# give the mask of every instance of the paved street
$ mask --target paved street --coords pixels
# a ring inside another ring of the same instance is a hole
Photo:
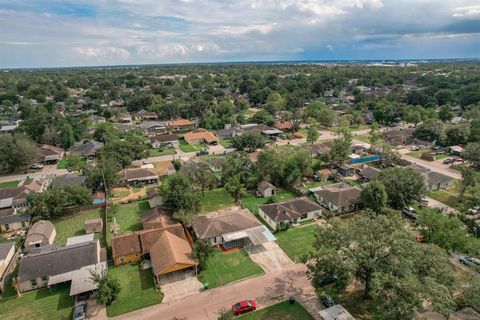
[[[185,317],[191,320],[213,320],[217,319],[217,313],[220,308],[225,307],[229,308],[236,302],[246,299],[254,299],[261,308],[280,302],[287,299],[291,296],[296,297],[309,311],[315,319],[319,319],[318,311],[322,309],[319,303],[314,290],[305,274],[306,268],[304,265],[296,264],[280,273],[272,273],[238,282],[230,285],[201,292],[201,293],[186,297],[179,301],[160,304],[128,313],[115,318],[119,320],[124,319],[161,320],[169,320],[175,317]]]

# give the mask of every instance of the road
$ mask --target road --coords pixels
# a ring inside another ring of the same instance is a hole
[[[65,169],[58,169],[57,170],[56,165],[46,165],[43,169],[38,171],[24,174],[20,174],[10,175],[0,176],[0,183],[10,181],[18,180],[22,180],[28,177],[34,179],[40,179],[46,177],[50,175],[62,175],[67,173],[69,172]]]
[[[297,264],[290,268],[280,273],[272,273],[238,282],[222,287],[209,290],[193,295],[186,297],[179,301],[158,304],[113,318],[117,320],[131,320],[129,319],[155,320],[159,319],[170,320],[174,317],[180,318],[185,317],[190,320],[217,320],[217,311],[224,307],[230,308],[235,303],[245,299],[254,299],[258,304],[260,308],[266,307],[287,299],[293,295],[310,312],[315,319],[319,319],[318,313],[322,308],[319,303],[314,290],[305,274],[306,268],[303,264]]]
[[[418,164],[437,172],[444,174],[451,177],[455,179],[461,179],[462,177],[460,172],[456,170],[449,168],[449,166],[437,161],[428,161],[409,156],[406,154],[412,151],[406,149],[402,149],[398,151],[401,154],[402,158],[410,162]]]

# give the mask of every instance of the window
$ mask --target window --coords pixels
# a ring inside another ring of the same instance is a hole
[[[31,285],[33,287],[37,286],[37,282],[36,279],[32,279],[31,281],[30,279]]]
[[[120,262],[123,263],[125,262],[125,258],[126,257],[122,256],[120,257],[119,258]]]
[[[46,285],[48,282],[48,277],[47,276],[43,276],[41,277],[42,283]]]
[[[5,225],[5,229],[7,232],[10,228],[9,229],[9,224],[5,224],[4,227]]]
[[[303,213],[300,219],[306,219],[308,217],[308,213],[304,213],[304,215]]]

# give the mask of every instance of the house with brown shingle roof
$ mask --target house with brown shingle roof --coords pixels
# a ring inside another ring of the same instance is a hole
[[[123,184],[128,185],[133,185],[139,183],[157,183],[159,179],[157,172],[153,169],[145,168],[128,168],[120,171],[120,180]]]
[[[317,190],[313,191],[313,193],[318,203],[335,213],[341,214],[355,211],[359,207],[360,203],[360,195],[361,191],[359,188],[350,186],[349,184],[342,182],[340,183],[324,186]]]
[[[191,130],[193,127],[194,129],[194,123],[191,121],[187,119],[178,119],[170,122],[169,125],[170,128],[175,131],[182,131]]]
[[[248,209],[240,209],[237,207],[234,207],[216,212],[212,212],[206,215],[197,216],[193,221],[192,226],[196,236],[201,239],[208,239],[212,245],[221,247],[226,250],[234,248],[240,248],[246,246],[259,245],[266,242],[275,241],[275,238],[265,226],[258,221]]]
[[[191,145],[199,144],[203,143],[211,145],[215,145],[219,143],[219,138],[214,135],[213,133],[201,128],[197,129],[189,132],[184,135],[184,138],[187,143]]]
[[[274,231],[281,222],[289,225],[294,225],[304,221],[311,220],[321,215],[322,210],[321,206],[310,200],[306,197],[303,197],[277,203],[267,204],[259,206],[259,215]]]
[[[27,234],[24,243],[25,250],[28,251],[33,248],[37,248],[45,246],[52,245],[55,239],[56,235],[56,231],[54,226],[52,222],[45,220],[39,220],[32,225]]]

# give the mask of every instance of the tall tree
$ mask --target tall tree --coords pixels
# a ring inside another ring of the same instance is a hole
[[[331,149],[327,156],[330,163],[336,165],[341,166],[344,162],[348,160],[348,158],[351,153],[352,133],[346,128],[340,128],[337,134],[337,138],[332,142]]]
[[[320,135],[316,127],[310,127],[307,132],[307,141],[313,144],[313,143],[317,141]]]
[[[225,188],[230,194],[234,199],[237,204],[239,200],[242,195],[245,191],[245,185],[241,182],[241,178],[240,175],[235,175],[225,184]]]
[[[161,189],[164,198],[164,202],[165,206],[171,209],[175,212],[182,210],[188,211],[196,213],[199,211],[200,203],[200,199],[197,193],[193,188],[191,183],[187,176],[181,173],[176,173],[170,176],[169,176],[166,182],[162,184]]]
[[[419,199],[425,192],[425,184],[422,176],[411,168],[401,167],[395,167],[393,168],[388,168],[380,172],[377,178],[385,187],[388,197],[390,206],[396,209],[400,209],[411,204],[415,199]]]
[[[94,293],[94,296],[99,304],[106,305],[111,305],[115,301],[119,294],[122,288],[121,287],[119,280],[115,277],[109,274],[105,271],[99,273],[91,272],[91,280],[98,286]]]
[[[382,319],[411,319],[414,309],[422,304],[426,300],[431,301],[435,310],[448,314],[453,308],[452,298],[455,288],[455,275],[449,262],[449,258],[444,252],[434,245],[422,245],[417,242],[414,235],[406,228],[402,219],[397,215],[380,215],[372,217],[364,215],[356,215],[353,220],[347,222],[337,218],[328,221],[331,227],[319,228],[314,245],[314,253],[309,257],[308,268],[308,273],[313,285],[318,287],[322,279],[328,276],[337,275],[338,282],[335,286],[335,290],[344,290],[350,283],[352,279],[356,278],[364,283],[364,299],[372,299],[372,305],[376,306],[375,318]],[[340,261],[332,270],[330,261]]]
[[[364,207],[370,209],[377,214],[381,214],[387,205],[388,200],[388,196],[384,186],[381,182],[377,180],[372,180],[361,192],[361,202],[363,203]]]

